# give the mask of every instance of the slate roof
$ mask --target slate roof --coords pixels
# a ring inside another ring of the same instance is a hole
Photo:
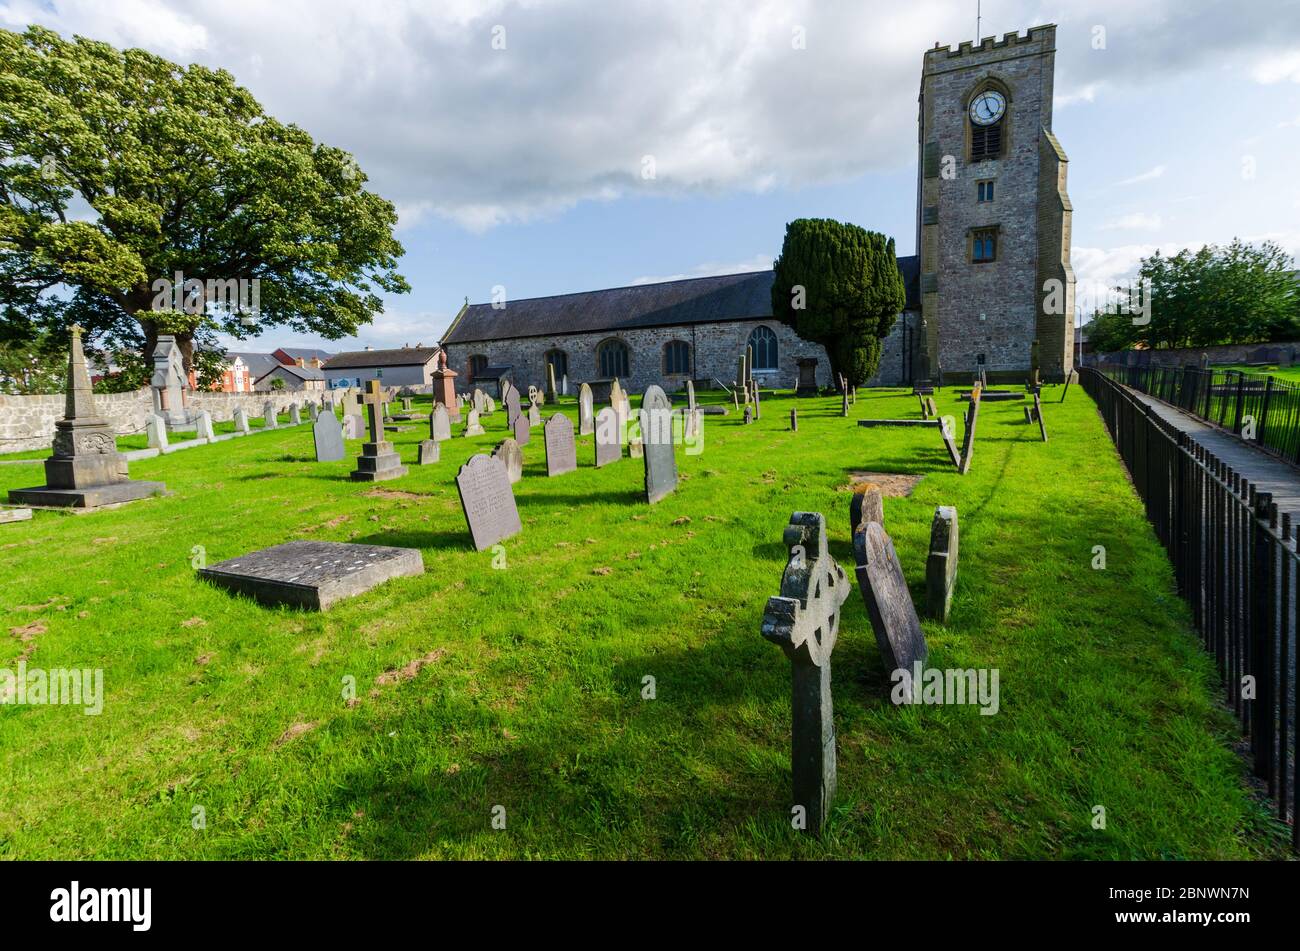
[[[277,350],[283,353],[290,358],[294,360],[301,359],[305,361],[309,361],[314,358],[320,359],[322,362],[327,360],[333,356],[331,352],[320,349],[312,348],[300,348],[282,347]]]
[[[337,354],[326,361],[323,368],[329,370],[418,365],[426,364],[437,356],[440,348],[434,347],[404,347],[396,349],[356,351]]]
[[[324,381],[324,375],[321,369],[283,364],[277,362],[275,367],[255,379],[255,384],[259,382],[264,378],[277,370],[281,370],[287,373],[305,381]]]
[[[249,370],[250,374],[255,380],[276,367],[282,365],[272,353],[232,352],[226,354],[228,360],[232,360],[238,356]]]
[[[611,332],[648,327],[699,324],[772,318],[771,293],[774,271],[770,270],[724,275],[508,301],[503,309],[494,309],[490,303],[469,305],[442,338],[443,345],[546,335]],[[906,287],[908,310],[919,310],[919,262],[915,256],[898,259]]]

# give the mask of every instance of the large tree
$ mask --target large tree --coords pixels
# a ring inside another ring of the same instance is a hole
[[[33,26],[24,33],[0,32],[0,343],[33,344],[75,320],[104,341],[150,353],[159,333],[177,333],[188,367],[207,362],[199,349],[214,348],[217,331],[241,338],[278,325],[332,339],[353,334],[383,308],[380,294],[410,290],[395,265],[403,250],[392,234],[398,218],[392,204],[365,188],[366,177],[347,152],[314,142],[307,132],[266,115],[257,101],[226,72],[195,65],[183,67],[141,50],[124,50],[80,37],[68,41],[48,29]],[[258,312],[252,316],[211,298],[211,291],[238,281],[257,282]],[[206,288],[176,305],[158,281],[173,281],[177,274]]]
[[[801,338],[821,344],[830,358],[832,373],[845,375],[850,385],[861,385],[876,374],[880,361],[883,342],[905,304],[905,290],[898,267],[893,238],[849,224],[827,219],[798,219],[787,224],[781,255],[774,262],[775,278],[772,291],[773,315],[792,327]]]

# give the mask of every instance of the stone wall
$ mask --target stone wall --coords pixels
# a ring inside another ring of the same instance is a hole
[[[662,386],[668,393],[684,388],[688,375],[663,373],[663,344],[679,339],[692,346],[694,377],[698,385],[716,378],[729,386],[736,377],[739,357],[744,354],[751,332],[760,324],[775,332],[778,342],[778,369],[771,371],[755,371],[755,377],[763,387],[793,389],[798,379],[797,359],[808,357],[818,358],[817,378],[820,385],[830,385],[829,361],[822,346],[799,339],[792,329],[773,319],[634,329],[617,333],[567,334],[447,345],[448,366],[457,372],[457,392],[468,393],[474,388],[468,373],[470,357],[484,355],[491,366],[512,366],[515,384],[526,393],[529,384],[545,388],[545,355],[554,348],[567,354],[569,394],[575,394],[580,383],[601,378],[596,352],[602,342],[615,337],[629,348],[629,375],[620,381],[629,392],[638,393],[653,383]]]
[[[1138,366],[1143,365],[1182,367],[1189,364],[1199,366],[1202,354],[1208,355],[1209,364],[1262,363],[1289,365],[1300,359],[1300,341],[1207,346],[1198,348],[1182,348],[1151,350],[1133,350],[1108,353],[1095,353],[1085,354],[1085,363],[1094,366],[1101,362]]]
[[[52,443],[56,421],[64,416],[65,395],[0,396],[0,453],[48,448]],[[231,420],[236,407],[242,406],[250,418],[262,416],[264,404],[271,400],[277,413],[286,412],[290,404],[296,402],[302,407],[309,399],[320,405],[324,394],[299,391],[286,391],[278,393],[191,392],[186,394],[186,407],[196,413],[205,410],[210,413],[214,422]],[[95,395],[96,408],[119,436],[144,432],[148,415],[152,412],[151,390],[146,387],[133,392]]]

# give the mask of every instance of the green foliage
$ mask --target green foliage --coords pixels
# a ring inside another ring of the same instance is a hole
[[[285,381],[281,378],[272,378],[269,384],[270,388],[275,391],[283,391],[285,388]]]
[[[1132,347],[1165,348],[1257,343],[1296,339],[1300,334],[1300,290],[1292,258],[1274,242],[1252,244],[1236,239],[1226,246],[1207,245],[1193,252],[1186,248],[1167,258],[1158,253],[1142,260],[1137,282],[1150,281],[1150,322],[1135,322],[1133,313],[1097,312],[1085,327],[1086,337],[1098,351],[1108,352]],[[1131,294],[1126,289],[1120,292],[1123,299],[1144,297],[1135,288]]]
[[[60,392],[64,389],[68,356],[66,351],[61,353],[49,347],[0,343],[0,393],[15,395],[47,394]]]
[[[799,219],[788,223],[781,253],[774,263],[775,278],[772,293],[773,314],[796,331],[801,338],[821,344],[827,350],[833,373],[845,375],[850,385],[863,385],[878,371],[883,341],[905,304],[905,289],[897,264],[893,238],[849,224],[827,219]],[[803,307],[799,307],[798,288],[803,288]]]
[[[0,217],[0,337],[26,339],[39,328],[63,330],[75,319],[93,336],[150,353],[158,332],[177,332],[186,358],[201,323],[239,338],[278,325],[332,339],[353,334],[382,309],[381,292],[402,293],[410,288],[395,268],[403,249],[391,234],[398,218],[392,204],[364,188],[367,179],[347,152],[314,142],[304,130],[267,116],[254,98],[229,73],[196,65],[182,67],[141,50],[121,50],[82,37],[70,41],[47,29],[32,27],[22,34],[0,30]],[[254,326],[245,325],[236,309],[211,298],[193,314],[165,311],[167,300],[155,283],[179,272],[189,281],[258,281],[260,302]],[[92,209],[94,219],[72,218],[70,207]]]

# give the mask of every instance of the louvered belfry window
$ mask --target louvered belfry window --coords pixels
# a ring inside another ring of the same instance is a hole
[[[971,161],[976,162],[999,158],[1002,153],[1003,131],[1003,119],[989,125],[983,126],[971,123]]]

